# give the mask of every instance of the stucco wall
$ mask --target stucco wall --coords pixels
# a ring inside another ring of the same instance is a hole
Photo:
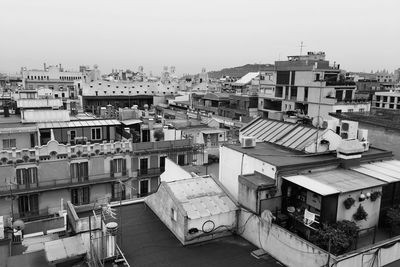
[[[276,171],[276,167],[255,158],[251,157],[247,155],[242,156],[242,153],[224,146],[220,147],[220,160],[219,179],[226,189],[238,200],[238,189],[239,191],[238,175],[243,174],[251,174],[257,171],[274,179]]]
[[[162,184],[159,188],[157,192],[145,198],[145,202],[153,211],[160,219],[172,232],[183,244],[184,242],[184,217],[181,212],[177,207],[175,203],[172,199],[164,185]],[[171,217],[171,210],[173,207],[177,214],[177,221],[173,221]]]
[[[66,160],[57,160],[55,161],[47,161],[49,162],[44,161],[40,162],[38,166],[38,179],[40,183],[42,183],[50,185],[53,181],[57,180],[57,184],[60,183],[65,183],[70,182],[70,171],[69,162]]]
[[[244,184],[240,182],[239,183],[239,190],[238,199],[239,203],[245,207],[246,208],[256,213],[257,211],[257,193],[255,189],[251,188]]]
[[[319,267],[324,266],[328,261],[328,253],[314,245],[286,230],[274,224],[269,223],[257,216],[251,215],[247,212],[241,211],[239,217],[239,229],[244,228],[242,236],[243,237],[256,246],[263,249],[272,256],[287,266],[306,267]],[[249,220],[249,216],[252,216]]]
[[[359,197],[361,193],[367,194],[367,192],[382,191],[382,187],[377,187],[369,189],[356,191],[349,193],[339,195],[338,199],[338,203],[337,220],[347,220],[354,221],[353,216],[360,204],[362,205],[365,210],[368,214],[367,221],[363,220],[356,222],[358,226],[362,229],[372,227],[378,224],[381,199],[381,196],[374,202],[369,199],[359,202]],[[346,209],[343,203],[349,196],[355,199],[355,203],[350,209]]]
[[[10,149],[8,148],[4,148],[3,145],[3,140],[6,139],[15,139],[16,141],[16,148],[18,149],[22,149],[31,148],[30,133],[14,133],[10,134],[1,134],[0,137],[0,150],[6,149]],[[35,135],[35,140],[37,143],[36,133]]]

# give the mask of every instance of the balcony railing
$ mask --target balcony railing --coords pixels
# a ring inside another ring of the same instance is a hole
[[[98,183],[102,183],[118,179],[127,175],[127,173],[121,173],[118,177],[117,173],[111,174],[113,173],[106,173],[98,175],[92,175],[88,177],[73,178],[69,177],[70,178],[52,179],[44,181],[40,181],[40,177],[37,183],[23,184],[18,184],[6,185],[0,186],[0,195],[8,195],[26,192],[29,191],[38,191],[47,189],[68,187],[73,186],[86,185]]]
[[[164,173],[165,168],[160,167],[158,168],[154,168],[142,169],[138,169],[137,172],[138,176],[159,176],[163,171]]]

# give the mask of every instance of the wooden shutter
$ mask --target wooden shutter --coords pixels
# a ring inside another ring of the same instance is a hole
[[[82,167],[82,171],[81,175],[83,176],[83,180],[86,181],[88,180],[88,162],[85,162],[81,163]]]
[[[122,159],[122,174],[124,177],[127,173],[126,166],[126,159]]]
[[[110,177],[114,177],[114,160],[110,160]]]
[[[22,177],[22,169],[18,169],[17,168],[16,173],[17,184],[20,185],[22,184],[22,179],[21,181]]]

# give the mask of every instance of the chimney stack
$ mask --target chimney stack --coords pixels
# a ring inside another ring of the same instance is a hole
[[[360,165],[360,161],[362,156],[362,154],[365,150],[361,142],[356,139],[344,139],[339,145],[337,149],[337,158],[340,158],[341,160],[340,164],[342,168],[347,169],[351,168],[352,167]]]

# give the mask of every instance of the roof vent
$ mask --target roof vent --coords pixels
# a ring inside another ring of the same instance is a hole
[[[251,148],[256,146],[256,142],[254,137],[242,137],[241,140],[241,147],[244,148]]]

